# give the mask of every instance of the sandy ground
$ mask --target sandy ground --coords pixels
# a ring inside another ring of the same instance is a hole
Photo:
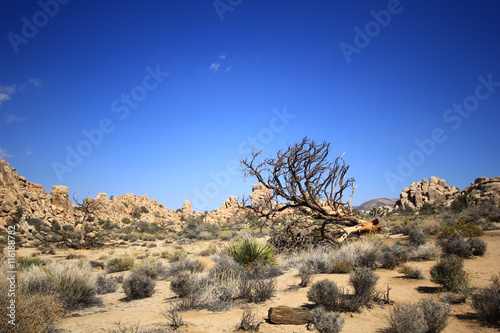
[[[169,288],[169,281],[157,281],[155,294],[149,298],[131,301],[124,300],[125,295],[120,288],[114,293],[103,295],[103,305],[69,313],[62,321],[60,326],[64,332],[108,332],[117,328],[117,321],[127,326],[139,323],[141,327],[151,327],[168,321],[160,313],[173,302],[173,294]],[[264,322],[260,327],[260,332],[309,332],[305,325],[274,325],[267,321],[267,313],[270,307],[282,305],[298,307],[311,303],[306,298],[307,288],[296,288],[300,280],[296,275],[297,271],[293,269],[278,277],[278,292],[275,297],[261,304],[250,304]],[[396,302],[414,302],[423,297],[441,298],[441,294],[432,292],[437,285],[431,282],[429,272],[435,261],[410,263],[423,269],[426,280],[413,280],[404,278],[395,270],[376,269],[376,273],[380,278],[377,284],[378,290],[385,291],[390,286],[390,299]],[[237,307],[227,312],[212,312],[205,310],[193,310],[181,313],[187,325],[181,328],[182,332],[194,333],[209,332],[233,332],[240,321],[244,309]],[[500,273],[500,231],[492,231],[485,234],[482,238],[489,245],[485,257],[465,260],[465,268],[469,272],[473,286],[487,286],[492,275]],[[375,305],[371,309],[363,308],[361,313],[342,313],[345,323],[342,332],[378,332],[386,326],[385,319],[393,305]],[[444,332],[452,333],[459,332],[498,332],[498,328],[490,328],[483,325],[478,321],[470,304],[453,305],[450,323]],[[114,255],[122,253],[142,254],[146,251],[157,253],[174,247],[158,241],[158,247],[149,249],[143,247],[113,248],[86,251],[60,250],[52,258],[62,258],[71,253],[83,255],[88,259],[96,259],[103,255],[108,255],[111,250]],[[348,287],[349,274],[319,274],[313,276],[313,282],[328,278],[344,287]],[[199,243],[183,246],[188,253],[195,255],[208,246],[209,242]],[[28,255],[34,249],[21,249],[19,255]],[[212,241],[220,246],[220,242]],[[167,265],[166,259],[161,259]]]

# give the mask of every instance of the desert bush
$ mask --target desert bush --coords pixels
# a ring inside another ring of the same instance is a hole
[[[196,273],[201,272],[203,271],[203,267],[202,263],[198,260],[192,260],[188,258],[186,258],[178,262],[171,264],[171,266],[166,270],[165,275],[165,276],[169,277],[170,276],[175,276],[184,273],[188,272],[189,273]]]
[[[466,291],[469,287],[468,277],[467,273],[463,269],[463,259],[459,257],[455,256],[442,257],[430,270],[431,277],[431,281],[438,284],[442,285],[445,291],[458,292]]]
[[[99,274],[97,277],[96,285],[97,291],[96,289],[97,294],[105,294],[115,292],[118,286],[118,284],[116,280],[112,278],[108,277],[104,274]]]
[[[235,300],[238,296],[240,292],[239,287],[239,281],[235,280],[229,280],[225,281],[216,281],[212,283],[206,300],[204,305],[208,310],[213,311],[226,311],[232,308],[235,302]]]
[[[417,228],[411,228],[408,234],[410,244],[418,246],[420,245],[424,245],[427,241],[427,235],[421,229]]]
[[[312,265],[308,263],[303,263],[305,264],[300,265],[298,269],[298,275],[301,279],[300,284],[299,282],[299,287],[305,287],[309,285],[310,284],[313,271],[312,272],[313,268]]]
[[[409,254],[409,259],[411,260],[424,261],[433,260],[437,258],[441,255],[442,252],[440,247],[436,246],[434,242],[427,242],[426,244],[420,245],[413,249]]]
[[[233,258],[236,262],[243,266],[248,266],[258,261],[260,261],[266,264],[274,264],[276,261],[276,253],[273,247],[265,243],[259,243],[257,240],[249,238],[244,238],[244,239],[236,243],[231,244],[226,250],[227,254]]]
[[[341,331],[343,327],[344,320],[339,313],[331,312],[326,312],[324,308],[320,306],[312,310],[313,322],[317,330],[321,333],[337,333]]]
[[[377,280],[378,282],[379,277],[374,274],[373,271],[368,268],[357,268],[350,274],[350,278],[349,283],[353,286],[356,296],[360,296],[364,298],[368,301],[374,296],[375,292],[375,287]]]
[[[134,263],[134,258],[128,255],[123,255],[123,256],[111,258],[106,263],[106,270],[108,273],[119,272],[129,270],[133,267]]]
[[[145,275],[151,278],[152,279],[156,279],[159,277],[157,276],[162,276],[166,274],[166,270],[164,266],[160,262],[144,261],[138,265],[134,266],[132,270],[133,273],[137,273]]]
[[[214,244],[210,244],[209,246],[202,251],[200,253],[201,256],[210,256],[216,254],[218,251],[217,246]]]
[[[412,333],[416,332],[429,333],[438,333],[443,331],[448,324],[448,319],[451,313],[451,309],[449,305],[434,300],[429,298],[424,298],[416,303],[404,303],[401,305],[395,305],[387,320],[389,327],[386,331],[392,333]]]
[[[404,274],[406,278],[415,279],[424,279],[424,275],[423,274],[422,269],[409,266],[403,266],[398,269],[398,271],[399,273]]]
[[[465,239],[461,236],[454,236],[452,237],[439,239],[439,244],[441,247],[444,254],[449,255],[454,255],[463,258],[470,258],[472,255],[471,249],[469,245]]]
[[[487,245],[484,241],[478,238],[470,238],[467,242],[469,246],[471,254],[475,256],[482,256],[486,253]]]
[[[263,302],[276,295],[276,279],[251,279],[245,276],[244,276],[240,282],[240,289],[239,298],[246,299],[248,302],[259,303]]]
[[[83,306],[92,305],[98,302],[97,296],[97,275],[92,270],[91,266],[85,262],[71,262],[63,264],[56,262],[52,262],[44,266],[32,266],[25,271],[22,277],[22,287],[31,293],[54,294],[66,309],[74,309]]]
[[[186,258],[188,256],[187,252],[184,249],[180,248],[182,249],[177,249],[172,252],[173,253],[168,253],[167,258],[168,256],[169,261],[173,262],[177,262],[182,260]]]
[[[129,300],[140,299],[149,297],[153,295],[155,291],[156,282],[150,277],[142,273],[138,272],[132,272],[127,279],[124,280],[123,285],[123,289]]]
[[[257,332],[259,331],[259,327],[260,325],[263,321],[257,319],[256,316],[249,307],[245,307],[240,322],[235,329],[240,330],[253,332]]]
[[[358,311],[361,306],[365,305],[368,301],[364,296],[356,295],[352,295],[345,292],[343,288],[339,288],[334,282],[325,279],[325,280],[320,281],[313,284],[307,293],[308,300],[326,308],[326,309],[331,311],[350,312]]]
[[[218,238],[224,241],[229,241],[234,238],[237,234],[237,232],[236,231],[228,230],[223,230],[218,234]]]
[[[480,228],[476,226],[475,222],[469,222],[467,223],[463,220],[459,220],[456,224],[452,225],[444,225],[438,234],[438,238],[448,238],[456,236],[467,237],[475,237],[483,235],[484,231]]]
[[[494,276],[492,279],[492,284],[486,288],[482,288],[472,295],[472,306],[474,309],[482,319],[490,324],[494,324],[500,321],[500,276]]]
[[[175,330],[185,324],[185,323],[179,313],[178,309],[174,306],[170,306],[169,308],[161,312],[162,315],[170,322],[167,324]]]
[[[7,271],[2,268],[2,273],[0,275],[0,304],[3,304],[0,308],[0,315],[2,319],[0,322],[0,332],[5,333],[49,333],[56,332],[57,325],[61,318],[64,314],[64,310],[63,306],[55,295],[40,293],[32,293],[23,288],[18,288],[16,292],[15,315],[14,326],[8,323],[14,318],[9,317],[10,311],[7,306],[10,302],[9,293],[9,285],[6,274],[2,274]]]
[[[218,281],[224,281],[229,280],[240,279],[242,275],[243,275],[245,271],[243,267],[237,263],[234,259],[226,254],[223,254],[219,256],[218,255],[211,257],[215,262],[215,266],[210,270],[209,274],[211,279]]]
[[[426,333],[428,328],[427,324],[425,323],[424,316],[416,304],[404,303],[401,305],[395,305],[387,319],[389,326],[388,332],[393,333]]]
[[[411,250],[409,246],[399,242],[395,242],[392,247],[384,246],[381,247],[377,260],[383,268],[392,269],[401,264],[407,262],[410,258],[411,254]]]
[[[447,304],[440,302],[434,300],[430,298],[422,298],[418,303],[418,308],[422,311],[425,322],[427,326],[427,333],[438,333],[444,330],[448,324],[448,320],[451,313],[451,307]]]

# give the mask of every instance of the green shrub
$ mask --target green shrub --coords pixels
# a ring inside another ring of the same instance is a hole
[[[312,310],[313,322],[317,330],[321,333],[337,333],[341,331],[343,327],[344,320],[339,313],[333,312],[326,312],[323,307],[318,307]]]
[[[442,285],[445,291],[458,292],[462,292],[468,289],[469,287],[468,275],[466,273],[463,269],[463,259],[455,256],[450,256],[442,258],[432,267],[430,271],[431,277],[431,281],[438,284]]]
[[[482,240],[478,238],[470,238],[467,242],[470,248],[472,255],[477,256],[483,256],[486,252],[487,248],[487,244]]]
[[[227,251],[228,255],[232,257],[236,262],[243,266],[248,266],[258,261],[260,261],[266,264],[274,264],[276,261],[276,255],[275,251],[273,247],[265,243],[260,243],[254,239],[249,238],[245,238],[239,242],[233,244],[228,247]]]
[[[184,259],[188,256],[187,252],[183,249],[181,248],[182,249],[177,249],[172,252],[167,254],[168,259],[172,262],[176,262],[180,261]]]
[[[409,266],[403,266],[398,269],[398,271],[399,273],[404,274],[406,278],[415,279],[424,279],[424,275],[423,274],[422,269]]]
[[[32,266],[24,272],[22,280],[22,287],[31,293],[40,293],[56,295],[57,299],[61,302],[66,309],[74,309],[83,306],[92,305],[98,302],[97,296],[97,274],[94,273],[90,265],[85,262],[71,262],[63,264],[56,262],[52,262],[45,266]]]
[[[187,272],[190,273],[196,273],[201,272],[203,271],[203,267],[202,263],[198,260],[192,260],[188,258],[186,258],[176,263],[171,264],[169,268],[166,270],[165,275],[168,276],[174,276],[183,273]]]
[[[339,274],[346,273],[351,273],[354,268],[352,263],[348,261],[344,260],[337,260],[333,262],[331,266],[331,273],[341,273]]]
[[[370,300],[366,293],[360,294],[354,294],[354,295],[346,293],[343,288],[339,288],[334,282],[325,279],[325,280],[320,281],[313,284],[307,294],[308,300],[326,308],[328,311],[350,312],[354,312],[359,310],[361,306],[366,305]]]
[[[500,276],[494,276],[492,279],[493,283],[489,286],[481,289],[472,295],[472,306],[481,318],[490,324],[494,324],[500,321]]]
[[[44,264],[44,263],[40,258],[36,257],[25,257],[21,256],[16,258],[17,266],[18,270],[23,270],[28,268],[32,266],[40,266]]]
[[[472,252],[470,246],[467,242],[463,237],[458,235],[459,236],[453,236],[449,238],[439,239],[438,243],[441,247],[444,254],[450,255],[454,255],[463,258],[469,258],[472,256]]]
[[[122,256],[109,259],[106,263],[106,270],[108,273],[119,272],[129,270],[133,267],[134,263],[134,258],[128,255],[124,255]]]
[[[123,284],[123,288],[125,293],[130,300],[146,298],[152,296],[155,291],[156,282],[150,277],[146,275],[139,272],[132,272],[127,279],[124,280]]]
[[[469,237],[475,237],[483,235],[484,231],[480,228],[476,226],[475,222],[469,222],[467,223],[463,220],[459,220],[456,224],[452,226],[448,225],[443,226],[441,230],[438,234],[438,238],[447,238],[456,236]]]

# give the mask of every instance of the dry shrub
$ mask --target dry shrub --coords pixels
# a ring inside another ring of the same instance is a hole
[[[56,331],[56,327],[61,318],[64,314],[64,308],[56,296],[42,293],[29,293],[25,288],[17,288],[16,292],[15,315],[15,327],[7,322],[12,319],[8,317],[9,311],[7,307],[11,299],[8,297],[9,289],[9,284],[7,278],[5,267],[0,267],[2,273],[0,275],[0,304],[3,304],[0,308],[0,315],[2,319],[0,322],[0,332],[27,333],[47,333]]]
[[[497,275],[492,278],[493,283],[489,286],[481,289],[472,295],[472,306],[476,311],[482,319],[491,324],[494,324],[500,321],[500,276]]]
[[[321,333],[337,333],[341,331],[343,327],[344,320],[339,313],[333,312],[326,312],[323,307],[318,307],[312,310],[313,320],[316,329]]]
[[[40,293],[51,294],[57,297],[66,309],[74,309],[83,306],[94,305],[100,301],[96,298],[97,292],[97,274],[94,273],[90,265],[86,262],[74,262],[64,263],[52,262],[47,265],[42,267],[36,266],[32,266],[23,273],[22,278],[22,287],[32,293]]]
[[[145,275],[151,278],[151,279],[155,279],[159,276],[165,275],[166,271],[165,267],[163,266],[161,262],[155,262],[151,261],[147,260],[149,261],[144,261],[134,267],[132,270],[133,273],[137,273]]]
[[[122,256],[109,259],[106,263],[106,270],[108,273],[119,272],[129,270],[133,267],[134,263],[134,258],[128,255],[124,255]]]
[[[467,273],[463,269],[463,259],[456,256],[450,256],[442,258],[432,267],[430,271],[431,277],[431,281],[438,284],[442,285],[445,291],[457,292],[461,292],[466,291],[469,287],[469,281]]]
[[[145,274],[138,272],[132,272],[127,279],[123,282],[123,288],[126,295],[129,300],[140,299],[149,297],[153,295],[155,291],[156,282],[150,277]]]
[[[404,274],[406,278],[415,279],[424,279],[424,275],[423,274],[422,269],[410,266],[403,266],[398,269],[398,271],[399,273]]]
[[[104,274],[99,274],[96,282],[97,294],[104,294],[111,293],[115,292],[118,286],[118,282],[113,278],[109,277]]]
[[[412,304],[406,302],[401,305],[395,305],[387,320],[389,327],[386,331],[392,333],[438,333],[443,331],[448,324],[448,319],[451,313],[451,307],[444,303],[438,302],[429,298],[425,298],[416,303]]]
[[[241,330],[246,331],[255,332],[259,331],[259,328],[260,324],[264,321],[256,319],[256,316],[249,307],[245,307],[240,322],[236,328],[237,330]]]

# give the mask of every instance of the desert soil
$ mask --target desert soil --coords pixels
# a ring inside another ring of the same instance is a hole
[[[60,328],[65,332],[107,332],[118,329],[116,323],[128,326],[139,323],[141,327],[154,327],[167,321],[160,313],[176,300],[169,287],[169,280],[157,281],[155,294],[149,298],[139,300],[127,301],[121,287],[114,293],[103,295],[103,305],[71,312],[61,321]],[[260,325],[260,332],[309,332],[305,325],[274,325],[267,320],[267,313],[270,307],[283,305],[295,307],[311,304],[305,296],[309,288],[297,288],[300,279],[295,268],[278,277],[278,294],[264,303],[250,305],[264,322]],[[431,282],[429,272],[435,261],[415,262],[410,264],[421,268],[425,275],[426,280],[415,280],[403,278],[396,270],[376,269],[376,273],[380,278],[376,287],[382,292],[390,285],[390,299],[397,303],[414,302],[423,297],[431,297],[439,300],[443,295],[435,292],[437,285]],[[213,312],[205,310],[193,310],[182,312],[182,318],[188,324],[179,330],[188,333],[217,332],[233,332],[240,321],[243,310],[240,306],[224,312]],[[465,260],[465,268],[469,273],[473,287],[481,287],[490,284],[491,275],[500,274],[500,231],[488,231],[482,238],[488,245],[487,254],[483,257]],[[390,312],[392,305],[382,305],[374,304],[372,308],[363,308],[361,313],[342,313],[345,323],[342,332],[378,332],[386,326],[386,317]],[[449,326],[443,331],[448,333],[463,332],[498,332],[498,328],[491,328],[484,325],[479,321],[469,303],[453,305]],[[153,254],[173,249],[174,246],[157,241],[158,247],[150,249],[138,246],[108,248],[97,250],[57,250],[56,255],[47,257],[55,259],[63,259],[69,254],[83,255],[86,259],[95,260],[111,251],[115,255],[122,253],[139,254],[149,253]],[[312,282],[327,279],[334,281],[341,286],[348,287],[349,274],[319,274],[313,276]],[[211,243],[215,243],[219,248],[225,245],[219,241],[207,241],[182,246],[191,256],[195,256]],[[34,249],[20,249],[20,255],[29,255]],[[208,258],[201,257],[207,265],[210,265]],[[169,265],[167,259],[160,259],[165,265]],[[113,273],[118,275],[123,273]]]

